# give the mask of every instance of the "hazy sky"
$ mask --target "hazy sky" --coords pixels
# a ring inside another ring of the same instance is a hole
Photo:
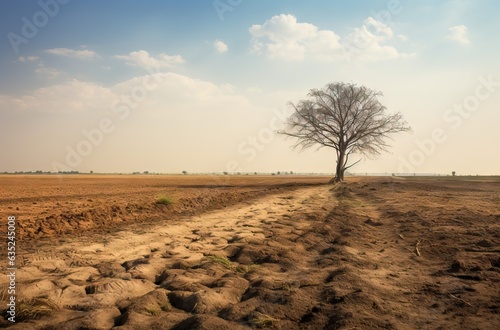
[[[353,167],[352,172],[401,172],[479,174],[500,174],[500,45],[498,41],[500,3],[494,0],[472,1],[391,0],[381,1],[224,0],[190,1],[5,0],[0,2],[0,158],[0,171],[69,170],[104,172],[168,172],[257,171],[334,172],[334,150],[324,149],[299,152],[290,148],[293,142],[275,134],[290,111],[286,104],[306,97],[309,90],[336,81],[357,83],[383,92],[382,102],[390,112],[401,112],[414,131],[395,136],[391,152],[373,160],[367,159]]]

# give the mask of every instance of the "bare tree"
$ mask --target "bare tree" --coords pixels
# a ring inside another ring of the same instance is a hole
[[[333,182],[344,181],[344,172],[362,159],[348,165],[349,157],[352,153],[367,156],[376,156],[389,147],[386,141],[390,134],[411,130],[400,113],[392,114],[386,114],[386,107],[381,104],[378,99],[383,94],[361,86],[341,82],[328,84],[322,89],[313,89],[309,92],[307,100],[300,100],[297,104],[289,103],[295,111],[288,119],[284,130],[277,132],[298,139],[293,148],[299,147],[305,149],[313,146],[333,148],[336,152],[336,173]]]

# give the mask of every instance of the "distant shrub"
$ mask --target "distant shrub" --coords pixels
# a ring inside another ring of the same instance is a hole
[[[157,204],[164,205],[171,205],[173,203],[172,199],[167,196],[163,195],[159,197],[158,197],[155,203]]]

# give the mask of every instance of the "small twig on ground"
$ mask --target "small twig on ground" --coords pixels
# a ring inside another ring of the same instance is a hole
[[[449,294],[450,297],[460,301],[471,307],[473,307],[472,305],[463,299],[456,296],[452,294]]]
[[[190,313],[192,313],[196,308],[198,303],[195,303],[194,307],[191,309]]]
[[[404,238],[401,234],[397,235],[402,239],[404,239]]]
[[[421,256],[421,254],[419,248],[421,240],[418,240],[415,247],[415,252],[417,256]]]

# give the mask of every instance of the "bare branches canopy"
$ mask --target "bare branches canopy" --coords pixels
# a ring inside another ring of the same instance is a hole
[[[336,151],[337,159],[335,182],[344,180],[344,172],[355,164],[348,164],[350,154],[371,155],[378,155],[382,152],[386,151],[389,146],[386,141],[392,133],[407,131],[411,129],[404,120],[400,113],[392,114],[386,114],[386,108],[377,100],[383,94],[363,86],[339,82],[327,84],[323,89],[313,89],[308,93],[309,99],[301,100],[296,104],[290,102],[289,104],[295,111],[287,120],[285,128],[278,132],[297,139],[294,146],[303,149],[315,146],[332,148]]]

